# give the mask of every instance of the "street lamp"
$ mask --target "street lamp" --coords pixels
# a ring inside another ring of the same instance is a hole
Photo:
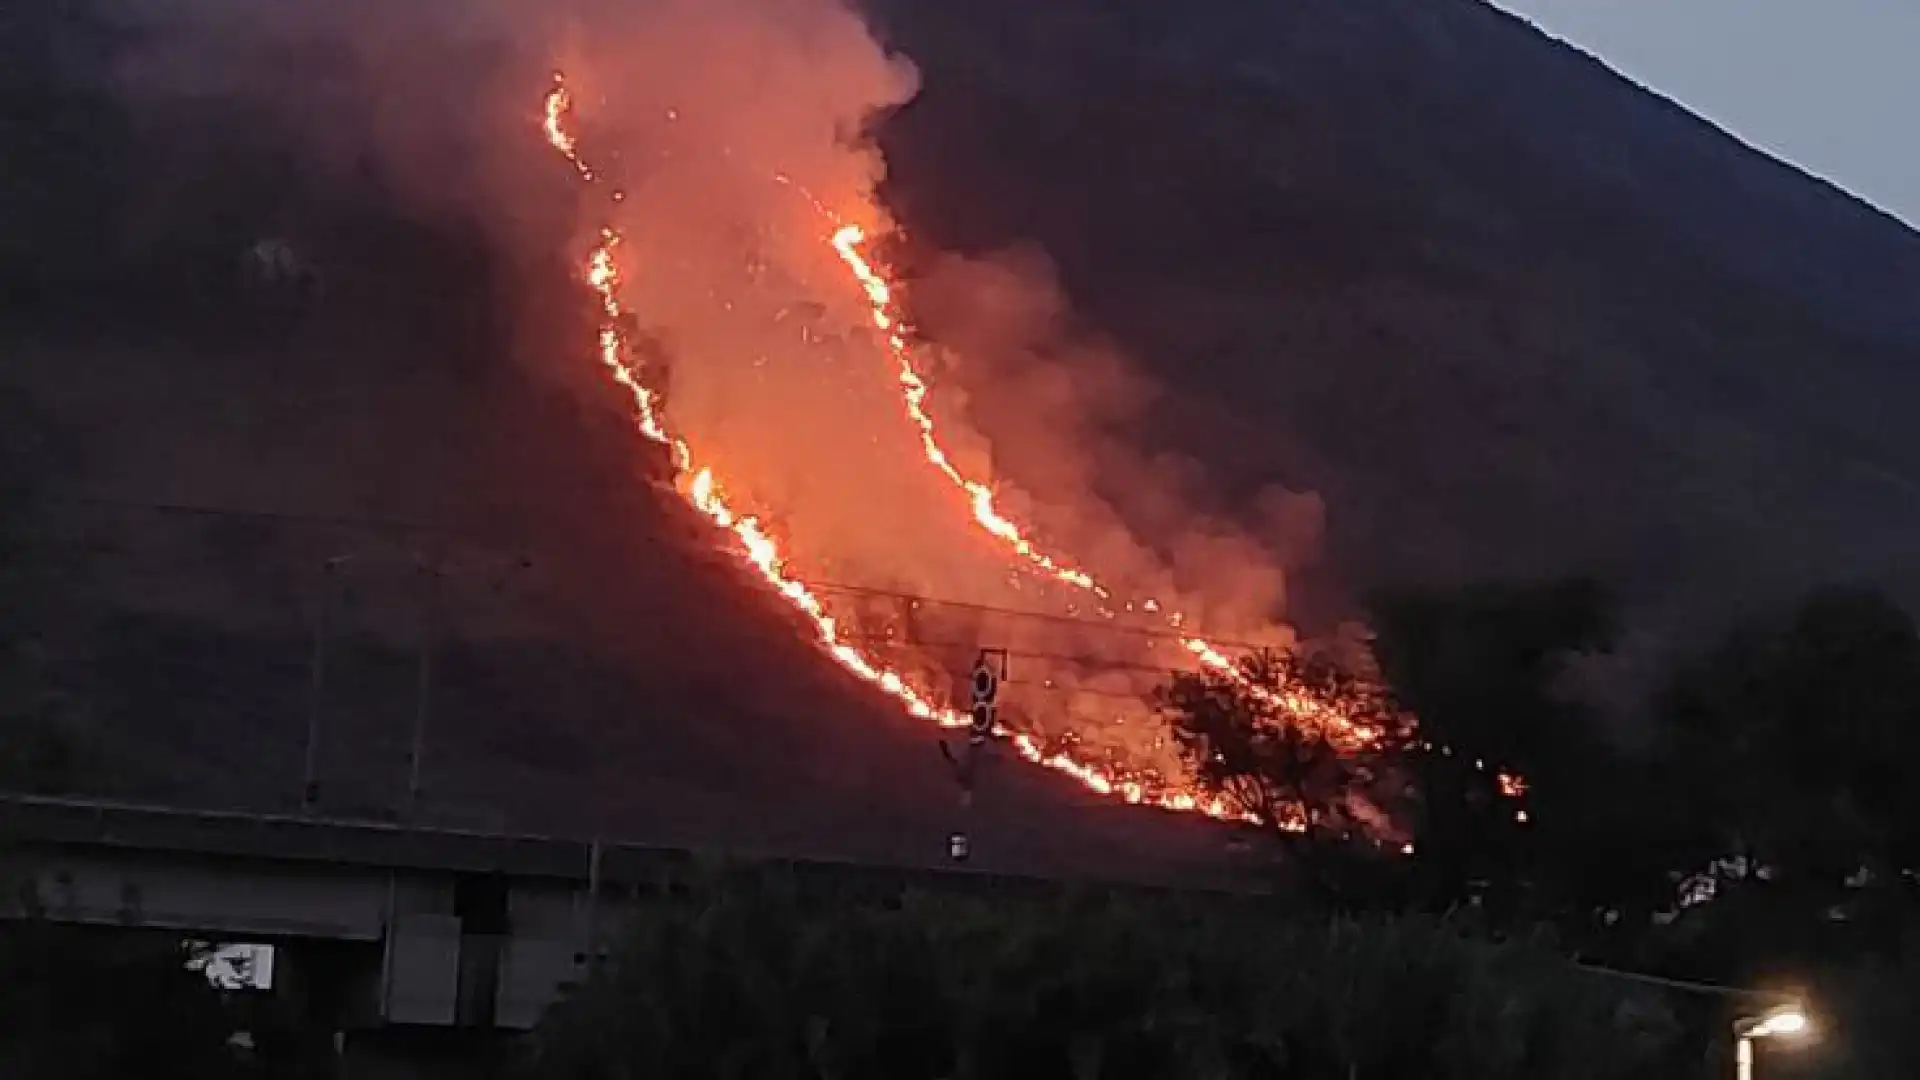
[[[1758,1017],[1745,1017],[1735,1022],[1737,1080],[1752,1080],[1755,1040],[1781,1038],[1796,1041],[1806,1036],[1812,1026],[1806,1014],[1799,1005],[1784,1005],[1775,1008]]]

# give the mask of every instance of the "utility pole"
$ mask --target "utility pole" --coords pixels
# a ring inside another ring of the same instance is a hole
[[[336,571],[338,567],[351,560],[352,556],[342,555],[327,559],[322,562],[313,632],[301,803],[302,813],[310,814],[316,809],[319,795],[318,757],[325,711],[324,687],[332,612],[337,585]]]
[[[584,966],[597,964],[600,957],[599,941],[598,910],[601,881],[603,847],[601,839],[597,836],[591,841],[588,860],[588,886],[582,947],[575,955],[575,966]]]
[[[960,790],[960,827],[949,836],[948,854],[951,861],[966,862],[972,853],[969,827],[979,765],[997,721],[997,691],[1007,674],[1008,652],[1001,648],[981,648],[970,678],[971,706],[967,744],[957,755],[945,740],[940,741],[940,750],[952,769]]]
[[[441,625],[444,584],[448,577],[479,569],[479,565],[454,566],[423,557],[417,563],[424,579],[417,674],[416,701],[409,753],[407,786],[403,808],[403,820],[410,824],[417,823],[422,786],[423,763],[431,717],[434,688],[434,661]],[[505,568],[524,571],[532,568],[532,560],[522,555]],[[498,589],[504,581],[504,577],[494,580],[494,588]]]
[[[409,769],[403,819],[410,824],[417,824],[417,818],[426,735],[430,718],[433,681],[433,661],[439,617],[442,583],[446,570],[440,565],[422,562],[421,570],[425,577],[417,672],[417,695],[409,757]]]

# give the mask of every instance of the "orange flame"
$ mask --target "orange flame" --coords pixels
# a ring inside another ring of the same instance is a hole
[[[669,449],[677,475],[686,483],[677,489],[690,504],[735,538],[741,556],[775,592],[809,619],[824,650],[846,670],[896,699],[910,714],[945,727],[966,727],[968,717],[939,705],[900,675],[848,644],[835,620],[815,593],[791,573],[778,545],[755,517],[739,513],[724,498],[721,485],[710,467],[699,466],[689,444],[668,428],[657,392],[643,384],[625,358],[629,345],[622,328],[627,310],[620,298],[621,273],[618,255],[624,239],[615,227],[604,226],[588,258],[583,276],[598,298],[605,318],[597,336],[601,362],[633,398],[638,429],[644,437]],[[1049,754],[1032,736],[1022,734],[1013,736],[1011,743],[1025,759],[1075,778],[1089,789],[1134,803],[1228,819],[1246,819],[1224,799],[1163,787],[1058,753]],[[562,73],[557,73],[545,100],[544,131],[548,142],[589,183],[598,177],[578,151],[577,141],[566,126],[573,104]],[[992,510],[991,495],[982,487],[975,506]],[[1018,528],[996,515],[1006,534],[1019,538]],[[927,446],[937,453],[929,425],[923,429]],[[1082,588],[1099,589],[1092,579],[1081,573]],[[1078,573],[1048,561],[1038,565],[1054,566],[1063,573]],[[1046,558],[1027,544],[1028,558]],[[883,307],[876,307],[876,319],[886,316]],[[956,470],[948,474],[964,484]]]
[[[578,154],[576,139],[565,129],[564,119],[572,110],[572,100],[570,92],[565,85],[563,73],[555,72],[553,78],[553,86],[545,100],[544,132],[550,144],[561,153],[585,180],[592,181],[596,178],[592,171]]]
[[[895,363],[907,415],[918,431],[925,459],[966,495],[976,524],[1004,543],[1010,550],[1056,580],[1107,601],[1113,593],[1089,573],[1073,567],[1038,547],[1017,524],[998,511],[991,487],[960,472],[938,440],[935,424],[925,404],[930,388],[914,367],[908,337],[893,304],[895,289],[860,250],[866,232],[857,224],[839,224],[830,241],[868,298],[874,326],[885,333],[888,350]],[[1182,635],[1180,643],[1208,669],[1243,686],[1270,709],[1359,747],[1376,740],[1380,734],[1327,702],[1286,687],[1276,690],[1251,682],[1229,656],[1202,638]],[[816,209],[838,224],[841,219],[808,194]],[[1178,630],[1184,621],[1179,612],[1165,615],[1166,624]],[[1159,612],[1159,603],[1150,597],[1137,605],[1142,611]]]
[[[1108,600],[1112,594],[1087,572],[1064,565],[1035,545],[1016,524],[998,511],[991,488],[960,473],[937,440],[934,424],[923,403],[930,389],[911,364],[906,337],[891,310],[892,288],[858,249],[866,235],[860,226],[846,223],[835,231],[830,241],[870,299],[873,325],[886,333],[889,350],[895,360],[907,411],[918,430],[925,458],[967,495],[976,522],[1022,557],[1057,580]]]

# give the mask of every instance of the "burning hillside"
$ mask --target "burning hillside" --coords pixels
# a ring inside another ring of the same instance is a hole
[[[1093,796],[1230,818],[1235,810],[1200,796],[1151,700],[1173,671],[1223,671],[1248,649],[1293,644],[1281,615],[1287,562],[1239,526],[1188,511],[1185,482],[1139,457],[1116,468],[1094,451],[1139,441],[1107,412],[1135,379],[1118,349],[1039,325],[1070,310],[1053,285],[994,257],[955,261],[940,302],[975,304],[984,340],[922,339],[913,306],[934,294],[906,264],[901,230],[874,190],[885,166],[864,133],[916,90],[912,69],[877,46],[860,16],[832,1],[751,0],[548,11],[474,9],[471,23],[357,2],[274,11],[182,0],[130,15],[139,44],[89,69],[131,117],[124,158],[149,160],[100,279],[160,318],[103,361],[68,362],[51,330],[33,389],[94,430],[101,466],[86,479],[103,504],[55,514],[71,536],[117,545],[85,569],[103,606],[153,613],[140,634],[178,634],[199,657],[198,620],[280,638],[329,635],[327,671],[300,679],[237,665],[214,682],[257,688],[245,761],[277,760],[302,719],[368,783],[351,805],[378,804],[383,750],[345,749],[348,731],[383,741],[394,722],[357,691],[350,639],[386,660],[481,639],[537,638],[592,654],[647,687],[643,705],[611,699],[589,709],[683,785],[699,787],[739,759],[855,788],[897,748],[940,778],[927,729],[875,712],[886,699],[933,728],[963,723],[954,695],[982,649],[1009,658],[998,718],[1010,760],[1043,763]],[[968,395],[1026,383],[1035,425],[986,437]],[[521,722],[479,695],[447,720],[447,740],[478,746]],[[188,759],[202,746],[141,700],[117,724]],[[991,785],[1013,819],[1022,787],[1098,808],[1047,771],[1015,768]],[[1283,692],[1271,704],[1294,720],[1365,740],[1337,704]],[[420,615],[419,567],[516,566],[506,584],[454,575]],[[741,780],[717,819],[782,797]],[[769,752],[773,712],[813,757]],[[769,586],[791,610],[737,603],[740,584]],[[1158,505],[1158,522],[1143,528],[1115,493]],[[279,765],[258,764],[262,796],[285,792]],[[217,402],[232,424],[210,425],[201,402]],[[857,735],[828,749],[828,723]],[[892,787],[873,803],[906,813]],[[431,696],[460,693],[436,671]],[[311,700],[265,702],[305,686]],[[590,812],[610,801],[575,790]],[[951,812],[948,791],[920,795]]]
[[[845,669],[892,696],[911,714],[950,728],[966,724],[949,691],[980,649],[1004,650],[1017,667],[1003,726],[1022,755],[1131,802],[1231,817],[1233,807],[1198,795],[1147,700],[1169,671],[1199,667],[1237,678],[1229,648],[1292,643],[1290,632],[1257,606],[1239,611],[1231,642],[1213,632],[1234,608],[1183,582],[1181,568],[1109,521],[1099,554],[1121,564],[1108,578],[1022,522],[1017,487],[987,479],[999,458],[934,401],[932,367],[952,362],[914,336],[874,240],[893,228],[869,189],[879,164],[841,140],[794,150],[792,126],[773,139],[741,118],[765,124],[767,104],[750,95],[684,101],[671,72],[649,71],[631,80],[555,76],[542,110],[545,138],[592,190],[593,240],[582,271],[600,303],[599,363],[630,394],[639,432],[665,452],[674,489],[727,535],[725,542],[812,625],[825,651]],[[1338,703],[1298,688],[1264,695],[1278,717],[1360,744],[1373,736]],[[707,25],[683,14],[669,33],[691,33],[677,62],[696,66],[768,29],[747,24]],[[878,81],[901,88],[901,69],[885,63],[849,14],[842,30]],[[605,112],[643,122],[598,122],[580,100],[597,100]],[[1248,565],[1255,580],[1276,576],[1273,566]],[[861,116],[828,116],[837,132]],[[1067,520],[1100,517],[1069,506]]]

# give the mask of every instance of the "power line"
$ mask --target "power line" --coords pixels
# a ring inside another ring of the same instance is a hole
[[[202,518],[262,521],[275,523],[359,528],[399,535],[429,535],[511,545],[505,537],[402,519],[341,514],[225,507],[175,502],[140,500],[95,495],[47,494],[34,492],[31,497],[46,502]],[[1165,630],[937,597],[877,587],[795,578],[797,582],[819,593],[879,598],[1027,620],[1157,640],[1183,641],[1189,638],[1202,638],[1216,647],[1254,651],[1268,646],[1215,636],[1200,630]],[[738,559],[723,552],[682,548],[690,558],[716,565],[738,566]],[[654,546],[667,542],[656,535],[635,538]]]
[[[359,528],[403,536],[435,536],[525,548],[524,544],[512,544],[504,536],[389,517],[243,507],[121,498],[91,494],[33,494],[34,500],[212,519],[226,519],[312,527]],[[1184,642],[1190,638],[1202,638],[1217,649],[1257,651],[1270,646],[1215,636],[1203,630],[1169,630],[1034,611],[976,601],[952,600],[875,586],[794,578],[813,592],[841,596],[860,596],[990,615],[1138,638]],[[1167,675],[1182,673],[1186,669],[1053,653],[1013,653],[1029,659],[1123,667]],[[736,570],[740,561],[732,553],[675,546],[691,560]],[[636,536],[636,540],[655,547],[667,543],[661,536]]]
[[[1072,654],[1010,648],[1000,648],[1009,658],[1051,661],[1057,663],[1100,667],[1169,676],[1192,673],[1189,669],[1175,668],[1135,661],[1118,660],[1091,654]],[[977,641],[931,641],[899,638],[882,634],[851,634],[844,637],[848,642],[870,644],[890,644],[909,649],[941,649],[964,650],[971,653],[982,647]],[[1030,684],[1023,680],[1009,680],[1008,684]]]
[[[1005,648],[1008,657],[1084,667],[1129,671],[1163,677],[1192,673],[1190,669],[1116,658],[1093,653],[1068,653],[1035,649]],[[856,632],[841,635],[848,643],[872,646],[887,646],[926,651],[945,650],[971,654],[982,646],[979,640],[931,640],[905,637],[879,632]],[[150,581],[177,581],[193,577],[197,568],[183,565],[143,566],[136,564],[130,567],[119,567],[110,572],[117,578]],[[132,554],[128,548],[102,545],[68,545],[40,544],[38,549],[70,552],[83,555],[110,556]],[[1126,693],[1086,688],[1043,686],[1031,680],[1008,680],[1010,685],[1021,685],[1039,691],[1098,694],[1117,697],[1137,697]],[[662,615],[674,613],[672,608],[655,606],[639,609],[641,615]],[[920,602],[937,604],[941,601],[918,597],[911,597]],[[1009,610],[1007,615],[1024,616],[1034,614]]]
[[[1586,973],[1694,993],[1725,997],[1748,998],[1798,1004],[1799,998],[1792,994],[1667,977],[1646,973],[1615,969],[1582,962],[1574,961],[1571,966]]]
[[[940,599],[900,591],[830,582],[806,581],[807,587],[818,592],[872,596],[976,611],[984,613],[1098,629],[1107,632],[1166,640],[1183,641],[1189,638],[1202,638],[1212,645],[1256,651],[1264,646],[1253,643],[1221,638],[1199,630],[1163,630],[1047,613],[1027,611],[974,602]]]

